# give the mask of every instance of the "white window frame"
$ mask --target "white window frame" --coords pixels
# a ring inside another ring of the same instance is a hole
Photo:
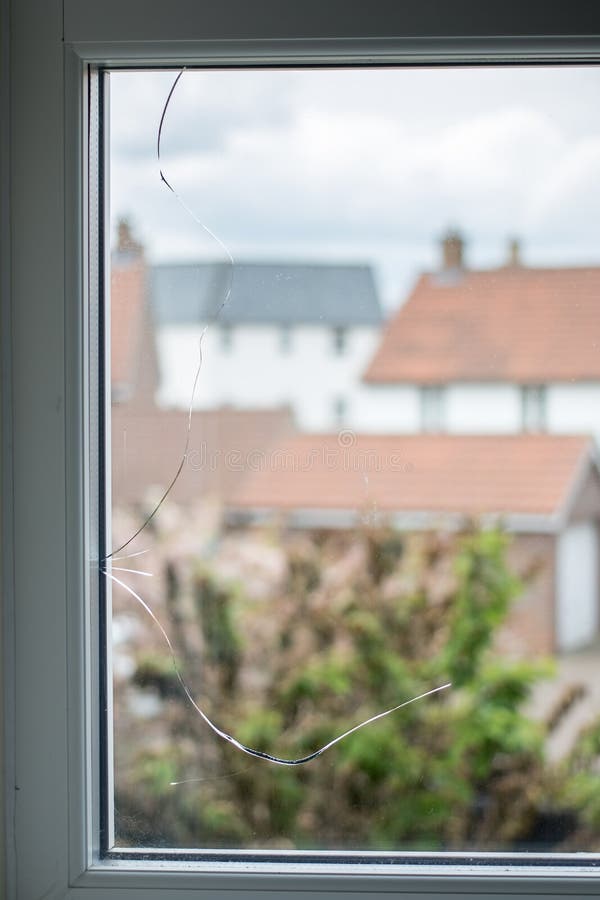
[[[184,900],[216,896],[225,900],[288,896],[295,898],[419,897],[423,900],[447,897],[591,897],[600,893],[600,867],[573,862],[573,867],[510,865],[501,857],[482,870],[477,856],[413,857],[404,865],[379,865],[376,853],[358,868],[336,857],[331,863],[223,862],[105,862],[98,857],[98,663],[93,624],[97,614],[93,573],[86,561],[94,555],[93,498],[88,473],[94,460],[89,401],[89,329],[93,327],[94,281],[88,274],[103,268],[93,244],[87,242],[88,164],[83,125],[86,120],[87,64],[292,63],[590,62],[600,60],[600,10],[596,4],[574,0],[567,4],[506,0],[493,4],[477,0],[351,3],[346,0],[218,0],[2,0],[2,120],[12,126],[1,130],[0,196],[2,321],[2,595],[3,829],[4,896],[24,900],[67,898],[71,900]]]

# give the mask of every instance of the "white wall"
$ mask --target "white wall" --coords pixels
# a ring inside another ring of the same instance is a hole
[[[448,385],[443,392],[442,409],[442,428],[451,433],[477,434],[509,433],[521,430],[521,402],[520,389],[517,385],[501,384],[470,383]]]
[[[553,384],[548,386],[546,403],[548,431],[560,433],[592,433],[600,443],[600,383],[582,383],[568,384]]]
[[[440,409],[440,430],[453,434],[503,434],[518,433],[523,430],[522,386],[516,384],[482,383],[454,383],[441,386]],[[420,394],[420,388],[410,385],[372,386],[364,385],[356,400],[356,428],[369,431],[420,431],[423,427]],[[546,430],[550,433],[592,433],[600,445],[600,383],[577,384],[551,384],[546,387]]]
[[[487,433],[510,433],[521,429],[521,403],[520,388],[516,385],[472,383],[441,386],[439,405],[439,430],[443,432],[468,434]],[[405,384],[393,385],[364,385],[357,391],[352,420],[355,428],[361,431],[388,433],[419,432],[423,430],[423,413],[420,386]]]
[[[371,433],[414,433],[420,431],[420,392],[418,387],[410,385],[370,385],[362,384],[357,389],[354,396],[350,419],[352,427],[357,431]]]
[[[291,347],[287,353],[282,352],[280,328],[271,325],[233,327],[231,349],[225,353],[221,343],[221,330],[214,325],[209,328],[203,339],[203,364],[195,395],[195,407],[204,409],[227,404],[244,408],[263,408],[289,404],[294,409],[299,427],[306,430],[329,430],[341,427],[334,414],[335,399],[344,398],[348,413],[342,426],[373,433],[410,433],[422,430],[420,387],[413,385],[365,385],[361,379],[379,341],[380,329],[369,327],[348,329],[346,351],[338,356],[333,350],[332,328],[325,326],[297,326],[291,329]],[[519,384],[481,383],[455,383],[443,386],[441,401],[441,431],[460,434],[495,434],[516,433],[522,430],[522,398]],[[175,325],[161,327],[158,333],[160,384],[157,400],[161,406],[188,408],[197,364],[202,326]],[[549,433],[592,433],[600,443],[600,383],[548,384],[546,392],[546,428]]]
[[[288,353],[281,352],[280,329],[274,326],[242,326],[232,328],[232,346],[227,353],[222,347],[220,329],[214,326],[208,329],[202,343],[203,362],[194,402],[196,408],[212,408],[226,403],[243,408],[271,407],[289,403],[294,409],[299,427],[308,430],[328,430],[338,427],[334,412],[336,398],[345,398],[348,410],[348,425],[352,424],[353,408],[361,377],[375,349],[380,333],[379,328],[367,327],[348,329],[344,354],[335,354],[333,347],[333,329],[327,326],[302,325],[291,328],[291,345]],[[159,328],[158,335],[160,386],[157,400],[161,406],[187,408],[198,363],[202,326],[180,325]]]
[[[596,635],[598,628],[598,537],[597,530],[592,521],[569,525],[557,540],[556,611],[556,631],[558,648],[563,651],[574,650],[590,644]]]

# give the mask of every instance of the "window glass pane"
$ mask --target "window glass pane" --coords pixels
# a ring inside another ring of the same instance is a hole
[[[406,70],[402,69],[121,71],[110,73],[111,274],[106,337],[110,345],[108,583],[112,597],[113,748],[116,848],[276,850],[580,852],[600,852],[599,470],[596,446],[600,436],[600,175],[599,72],[591,67]]]
[[[546,410],[546,395],[545,386],[528,386],[522,388],[523,429],[529,431],[543,431],[545,428]]]
[[[420,401],[421,399],[421,427],[424,432],[433,432],[443,430],[444,415],[443,404],[443,389],[439,386],[434,386],[426,385],[421,388]]]

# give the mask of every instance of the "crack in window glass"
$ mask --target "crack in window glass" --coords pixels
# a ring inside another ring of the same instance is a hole
[[[112,409],[106,423],[107,495],[112,496],[101,568],[109,608],[115,831],[118,846],[261,850],[597,852],[599,836],[600,697],[597,674],[600,485],[594,411],[600,390],[597,240],[598,199],[579,162],[592,162],[600,72],[588,67],[479,69],[190,67],[110,73],[111,297],[105,309]],[[527,423],[524,398],[536,391],[545,395],[546,416]]]
[[[113,561],[142,555],[146,550],[121,556],[117,556],[133,542],[152,521],[173,489],[185,466],[190,446],[194,402],[203,362],[202,343],[210,323],[206,323],[202,331],[198,343],[199,360],[194,377],[187,417],[186,434],[184,450],[174,475],[158,501],[139,527],[123,542],[104,558],[103,562],[110,564],[110,571],[106,568],[101,569],[102,573],[132,596],[148,614],[160,632],[168,648],[177,679],[188,701],[199,716],[216,735],[243,753],[282,766],[300,766],[315,760],[332,747],[356,732],[418,701],[451,687],[449,682],[430,689],[366,719],[345,731],[307,755],[292,759],[287,759],[250,747],[218,727],[195,700],[183,676],[169,635],[151,608],[131,586],[112,573],[116,571],[149,577],[153,573],[111,565]],[[231,297],[235,265],[233,256],[223,241],[192,212],[165,174],[161,158],[161,146],[163,131],[170,102],[186,70],[184,66],[177,75],[168,93],[161,115],[157,132],[156,151],[160,180],[194,222],[208,234],[226,254],[229,265],[228,283],[224,295],[217,308],[212,321],[216,321]],[[350,432],[339,432],[340,447],[354,442],[354,435]],[[368,475],[362,474],[368,491]],[[199,779],[170,783],[176,785]]]
[[[199,219],[183,200],[166,177],[161,162],[161,140],[167,112],[174,93],[186,69],[183,67],[176,77],[166,99],[162,112],[157,132],[156,153],[159,170],[160,180],[173,195],[179,204],[198,226],[204,230],[218,245],[225,252],[228,262],[228,283],[223,296],[215,311],[211,322],[205,324],[198,341],[198,363],[193,382],[188,412],[184,449],[175,473],[164,492],[147,517],[132,535],[104,558],[104,562],[129,546],[150,523],[172,491],[180,477],[188,457],[192,430],[192,420],[195,398],[203,362],[202,343],[210,325],[219,318],[220,314],[230,299],[234,274],[234,259],[228,248],[208,226]]]
[[[451,687],[451,682],[436,687],[409,699],[389,709],[370,717],[349,729],[313,752],[300,758],[292,759],[286,759],[249,747],[218,727],[207,715],[194,698],[180,670],[173,645],[165,629],[150,607],[135,590],[119,578],[113,575],[107,570],[103,570],[104,574],[135,598],[157,626],[169,650],[176,676],[184,693],[192,707],[209,728],[219,737],[230,744],[238,750],[250,756],[283,766],[299,766],[308,763],[317,758],[350,735],[369,725],[390,715],[411,704]]]

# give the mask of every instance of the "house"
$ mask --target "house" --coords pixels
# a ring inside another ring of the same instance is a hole
[[[600,356],[595,351],[595,334],[599,333],[600,268],[534,269],[523,266],[514,241],[505,267],[473,272],[464,265],[464,240],[455,232],[444,237],[442,271],[424,275],[376,342],[382,317],[370,270],[366,267],[246,264],[234,267],[205,264],[149,267],[125,223],[121,223],[112,269],[112,487],[114,504],[135,505],[166,490],[187,448],[185,463],[171,493],[172,502],[193,506],[211,496],[226,504],[230,521],[256,523],[276,516],[297,527],[347,528],[362,521],[387,520],[403,531],[455,526],[469,517],[500,521],[517,536],[510,553],[519,566],[538,565],[538,574],[512,612],[510,646],[522,652],[568,650],[590,643],[598,633],[600,483],[593,440],[572,433],[600,434],[593,398],[600,400]],[[188,434],[191,387],[198,369],[200,339],[204,355]],[[327,433],[346,424],[363,426],[360,432]]]
[[[443,257],[440,271],[421,274],[411,294],[390,321],[364,375],[365,391],[356,407],[355,427],[365,431],[476,433],[500,434],[521,432],[590,433],[600,439],[600,267],[534,268],[522,264],[518,243],[511,242],[506,264],[492,270],[471,270],[465,264],[464,241],[458,232],[449,232],[442,242]]]
[[[587,436],[530,435],[352,435],[344,432],[340,435],[297,435],[281,441],[265,459],[261,468],[247,474],[229,498],[229,516],[232,523],[257,524],[276,520],[290,527],[342,529],[381,522],[409,531],[459,527],[467,518],[480,520],[484,525],[499,522],[516,537],[509,553],[517,571],[534,567],[537,573],[512,610],[507,641],[511,651],[521,654],[572,650],[588,644],[597,636],[599,623],[598,576],[599,572],[600,480],[599,462],[594,442]]]
[[[188,408],[163,409],[157,406],[155,398],[160,386],[155,327],[149,296],[149,272],[142,245],[136,241],[127,222],[122,220],[118,226],[118,241],[111,258],[110,332],[111,402],[111,491],[113,506],[142,505],[150,496],[161,495],[169,486],[186,452],[185,462],[170,492],[171,501],[183,506],[199,505],[209,496],[222,501],[256,456],[273,441],[293,431],[290,408],[282,406],[254,409],[226,406],[194,411],[190,420]]]
[[[379,341],[383,316],[371,268],[366,265],[244,262],[156,265],[149,272],[152,309],[157,330],[160,382],[156,400],[164,408],[189,408],[202,337],[202,373],[194,397],[194,408],[209,410],[226,404],[241,409],[291,406],[298,426],[306,431],[339,428],[352,421],[355,394],[361,390],[361,376]]]

